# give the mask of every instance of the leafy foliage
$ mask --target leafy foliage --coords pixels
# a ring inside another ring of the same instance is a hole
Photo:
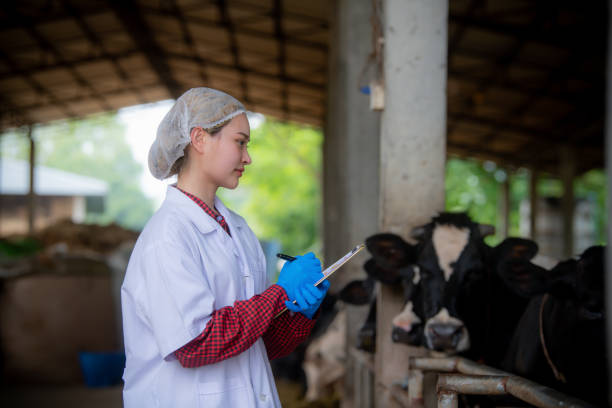
[[[322,134],[320,130],[309,127],[267,119],[260,127],[252,130],[249,151],[253,162],[246,170],[237,190],[220,192],[222,199],[243,216],[260,239],[281,241],[282,251],[291,254],[300,254],[311,250],[317,252],[320,248],[320,224],[321,188],[320,184]]]
[[[519,224],[520,220],[519,208],[521,201],[529,199],[529,172],[524,169],[519,169],[510,173],[491,162],[482,163],[474,160],[466,160],[451,158],[447,161],[446,178],[446,210],[451,211],[466,211],[472,219],[480,223],[490,224],[496,226],[497,236],[487,238],[487,242],[492,245],[500,242],[503,238],[501,234],[501,220],[500,203],[502,183],[509,176],[510,191],[509,234],[513,236],[520,236]],[[594,169],[576,178],[574,185],[576,199],[586,199],[593,203],[597,244],[604,244],[606,240],[607,213],[606,208],[606,177],[604,170]],[[563,188],[560,180],[544,176],[540,177],[538,184],[538,193],[540,197],[561,197],[563,193]]]

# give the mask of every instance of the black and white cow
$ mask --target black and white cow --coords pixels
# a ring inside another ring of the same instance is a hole
[[[604,247],[590,247],[579,258],[561,262],[549,272],[548,294],[533,297],[519,323],[508,350],[502,368],[542,384],[555,388],[560,391],[600,406],[607,406],[607,359],[605,339],[604,302]],[[523,260],[524,268],[534,270],[539,269],[527,260]]]
[[[393,340],[449,353],[462,353],[469,358],[485,361],[489,365],[499,366],[512,333],[526,306],[531,295],[543,290],[544,274],[523,270],[525,263],[513,262],[515,258],[530,259],[537,253],[537,245],[532,241],[516,238],[509,238],[496,247],[490,247],[482,239],[493,231],[492,227],[475,223],[464,213],[442,213],[427,224],[414,230],[412,235],[417,241],[417,245],[410,245],[397,236],[390,234],[378,234],[367,239],[366,244],[376,263],[376,275],[384,277],[388,283],[400,282],[404,285],[405,307],[393,320]]]
[[[385,239],[380,241],[377,253],[372,253],[374,257],[365,263],[364,268],[367,274],[367,278],[363,280],[355,280],[348,283],[339,293],[339,299],[347,303],[355,305],[369,305],[369,311],[365,322],[358,332],[356,347],[364,351],[371,353],[375,352],[376,328],[376,298],[374,294],[374,287],[376,281],[389,285],[401,285],[412,273],[412,264],[415,259],[412,248],[399,237],[393,234],[378,234]]]

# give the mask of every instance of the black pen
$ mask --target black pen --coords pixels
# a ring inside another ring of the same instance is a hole
[[[297,259],[297,258],[292,256],[280,253],[277,253],[276,256],[281,259],[288,261],[293,261]]]

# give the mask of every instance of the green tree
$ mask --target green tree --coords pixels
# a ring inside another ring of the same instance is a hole
[[[61,121],[35,128],[34,136],[36,141],[36,163],[42,165],[96,178],[107,182],[109,187],[105,202],[104,212],[99,214],[87,214],[86,222],[105,224],[115,222],[127,228],[134,229],[141,229],[154,212],[151,200],[140,190],[139,183],[142,167],[133,157],[130,147],[125,140],[125,131],[123,125],[118,122],[114,113],[108,113],[90,117],[85,119]],[[28,156],[28,145],[22,142],[23,136],[12,134],[4,137],[2,155],[26,160]],[[13,146],[7,146],[11,141],[15,142]]]
[[[256,234],[260,239],[280,241],[283,251],[292,254],[299,254],[311,250],[316,252],[320,251],[320,219],[321,189],[320,185],[322,134],[320,130],[311,127],[279,122],[268,118],[260,127],[252,130],[249,150],[253,163],[247,168],[236,191],[223,190],[219,193],[229,206],[245,217]]]
[[[518,169],[509,173],[491,162],[482,163],[475,160],[467,160],[452,158],[447,161],[446,174],[446,211],[466,211],[474,221],[496,226],[497,235],[487,238],[487,242],[492,245],[500,242],[502,238],[500,229],[501,219],[500,208],[501,184],[509,176],[510,192],[509,235],[514,236],[520,236],[520,217],[519,208],[522,201],[529,199],[529,172],[524,169]],[[597,237],[597,243],[606,243],[606,226],[608,221],[606,207],[607,186],[605,172],[600,169],[595,169],[576,177],[574,185],[576,199],[588,199],[594,206],[594,220]],[[547,175],[541,175],[538,184],[538,193],[540,197],[561,197],[563,193],[562,183],[557,179]]]

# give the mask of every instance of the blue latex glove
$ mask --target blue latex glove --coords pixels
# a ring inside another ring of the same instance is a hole
[[[311,320],[312,318],[320,306],[328,290],[330,285],[329,281],[325,280],[316,287],[312,284],[305,283],[296,289],[296,295],[297,305],[289,301],[285,302],[286,307],[293,312],[299,312]],[[323,276],[321,273],[319,278]]]
[[[297,300],[296,293],[297,289],[304,283],[309,283],[312,287],[316,281],[322,277],[321,268],[321,263],[312,252],[310,252],[304,255],[296,257],[295,260],[286,262],[281,270],[277,283],[280,286],[284,289],[290,301]]]

